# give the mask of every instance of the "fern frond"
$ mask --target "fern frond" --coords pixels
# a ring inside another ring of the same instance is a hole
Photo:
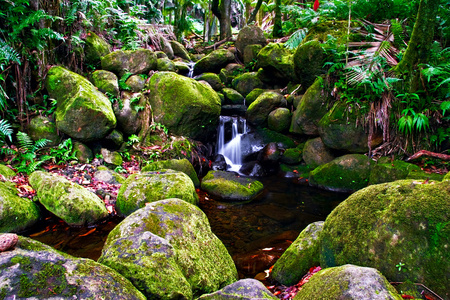
[[[12,127],[7,120],[1,119],[0,122],[0,143],[3,142],[3,143],[5,142],[5,138],[8,138],[11,143],[12,141],[12,137],[13,131]]]
[[[308,29],[306,28],[301,28],[294,32],[284,44],[284,46],[288,49],[296,49],[304,39],[306,36],[308,32]]]
[[[23,151],[28,152],[33,148],[34,143],[30,137],[29,136],[29,135],[23,132],[19,131],[16,135],[17,141],[18,141],[19,149]]]
[[[48,139],[43,138],[41,139],[40,139],[36,141],[35,142],[33,146],[33,152],[34,152],[44,147],[50,142],[52,142]]]

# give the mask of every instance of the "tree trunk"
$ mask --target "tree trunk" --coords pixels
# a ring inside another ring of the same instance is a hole
[[[256,17],[257,14],[262,4],[263,0],[258,0],[257,4],[256,4],[255,8],[252,12],[247,22],[247,24],[249,24],[255,21]]]
[[[212,3],[212,11],[215,16],[219,19],[220,31],[220,40],[225,39],[232,36],[231,31],[231,1],[233,0],[221,0],[219,4],[219,0],[213,0]]]
[[[281,0],[274,0],[275,2],[275,13],[273,30],[272,34],[274,38],[279,38],[283,36],[282,27],[282,21],[281,4]]]

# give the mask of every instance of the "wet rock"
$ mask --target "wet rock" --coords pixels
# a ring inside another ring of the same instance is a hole
[[[61,142],[61,138],[58,134],[56,124],[49,118],[45,116],[37,116],[32,118],[28,127],[28,133],[31,138],[35,141],[41,139],[45,139],[49,140],[46,146],[56,146]]]
[[[303,159],[307,165],[314,169],[319,166],[331,162],[335,158],[333,154],[323,143],[320,137],[316,138],[310,139],[306,142],[303,151]]]
[[[184,158],[185,159],[179,159],[163,160],[152,162],[147,165],[141,169],[141,172],[156,171],[165,169],[169,169],[182,172],[189,176],[193,183],[196,187],[200,185],[200,182],[192,164],[188,160]]]
[[[238,92],[233,89],[229,88],[224,88],[223,87],[222,92],[224,95],[225,99],[225,103],[232,104],[243,105],[245,100],[243,96]]]
[[[295,148],[289,148],[284,151],[280,159],[280,162],[287,164],[294,165],[298,165],[303,159],[304,143],[301,144]]]
[[[6,251],[13,250],[16,245],[18,241],[18,234],[8,233],[6,234],[0,234],[0,253]]]
[[[102,69],[110,71],[116,73],[120,78],[128,72],[135,74],[145,74],[152,70],[156,68],[157,61],[156,54],[150,50],[146,49],[139,49],[137,50],[118,50],[114,51],[103,57],[101,61]]]
[[[264,86],[263,82],[261,81],[256,72],[249,72],[241,75],[236,76],[232,81],[232,85],[235,90],[245,97],[253,90],[257,88],[263,88]]]
[[[285,132],[289,130],[291,122],[292,116],[291,111],[287,108],[278,108],[270,112],[270,113],[268,117],[268,128],[274,131],[279,132]]]
[[[296,217],[295,213],[291,212],[289,209],[276,205],[272,204],[268,204],[266,205],[262,205],[258,206],[258,210],[264,215],[283,224],[289,224],[295,221]]]
[[[267,127],[267,122],[269,114],[274,110],[279,107],[286,106],[286,101],[282,95],[275,92],[264,92],[248,107],[247,112],[247,119],[252,125],[263,127]]]
[[[240,299],[244,300],[259,299],[269,299],[274,300],[278,299],[259,281],[254,279],[242,279],[229,285],[218,291],[210,294],[205,294],[198,298],[203,300],[212,299],[216,300],[221,299]]]
[[[212,52],[198,61],[194,66],[194,74],[198,74],[210,72],[215,73],[219,73],[221,69],[227,65],[235,60],[234,54],[226,49],[219,49]]]
[[[257,26],[251,25],[250,26],[246,26],[241,29],[236,39],[235,45],[238,51],[238,54],[242,57],[245,48],[249,45],[260,44],[258,45],[265,46],[267,42],[267,41],[261,28]]]
[[[105,94],[108,93],[115,97],[118,97],[120,92],[118,83],[118,79],[116,75],[112,72],[104,70],[97,70],[92,73],[91,77],[91,81],[98,89],[100,91]]]
[[[180,43],[178,41],[172,40],[171,39],[170,43],[172,47],[174,55],[179,57],[185,60],[189,61],[191,60],[188,52],[184,46]]]

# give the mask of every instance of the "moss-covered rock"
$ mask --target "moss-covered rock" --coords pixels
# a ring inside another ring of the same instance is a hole
[[[2,298],[11,299],[17,297],[21,299],[135,299],[146,299],[129,281],[112,269],[88,259],[75,258],[57,251],[50,247],[39,242],[19,236],[19,240],[14,250],[3,252],[0,257],[0,291]]]
[[[231,257],[222,243],[211,231],[207,217],[199,208],[180,199],[168,199],[154,202],[130,215],[110,232],[102,252],[99,262],[110,266],[129,279],[150,299],[172,299],[176,298],[191,299],[205,293],[212,293],[237,280],[237,272]]]
[[[109,99],[95,88],[87,79],[62,67],[56,66],[50,69],[47,75],[46,84],[47,91],[51,97],[57,100],[57,107],[55,113],[56,125],[59,130],[83,142],[97,140],[103,138],[116,124],[116,119]]]
[[[236,176],[234,173],[221,171],[209,171],[206,176],[202,179],[201,188],[214,197],[220,198],[221,200],[234,202],[235,201],[251,201],[261,193],[264,187],[262,183],[254,179]]]
[[[126,135],[131,135],[136,133],[140,130],[143,121],[141,117],[143,114],[138,111],[138,107],[146,106],[145,105],[147,101],[147,97],[140,93],[122,92],[122,97],[120,101],[116,101],[113,106],[113,109],[117,119],[118,128]],[[139,98],[138,102],[131,101]]]
[[[181,75],[188,76],[190,72],[190,66],[186,63],[182,61],[173,61],[175,65],[176,69],[176,72]]]
[[[139,174],[134,174],[128,177],[119,190],[116,203],[116,210],[122,215],[128,215],[140,208],[144,207],[147,203],[170,198],[178,198],[195,205],[198,203],[198,197],[193,183],[189,176],[182,172],[177,172],[169,169],[167,170],[162,169],[157,171],[150,171]]]
[[[408,174],[405,179],[414,179],[429,180],[440,181],[444,180],[444,175],[436,173],[430,173],[423,170],[419,168],[415,168],[413,167]]]
[[[77,141],[74,141],[73,144],[73,152],[78,161],[84,163],[88,163],[88,162],[93,160],[94,156],[92,151],[89,147],[82,143]]]
[[[332,299],[352,299],[357,300],[362,299],[385,300],[401,300],[402,298],[395,289],[378,270],[371,268],[361,267],[353,265],[345,265],[340,267],[328,268],[323,270],[313,275],[294,298],[294,300]]]
[[[214,73],[204,73],[195,77],[195,80],[199,81],[202,80],[206,81],[215,91],[221,91],[224,87],[224,85],[218,75]]]
[[[236,282],[231,284],[216,292],[209,294],[205,294],[197,299],[206,300],[210,299],[213,300],[238,299],[242,300],[263,299],[267,299],[274,300],[278,299],[259,281],[255,279],[248,279],[242,279]]]
[[[416,165],[402,161],[394,160],[393,162],[387,163],[379,163],[374,166],[371,172],[369,180],[369,184],[376,184],[394,181],[402,179],[406,179],[410,171],[417,170],[417,171],[421,169]]]
[[[236,39],[235,45],[239,55],[242,57],[245,48],[249,45],[258,44],[262,46],[266,45],[267,41],[262,30],[259,26],[251,25],[243,27],[240,31]]]
[[[109,151],[108,149],[104,148],[101,149],[101,154],[103,158],[105,163],[110,164],[116,166],[121,166],[123,162],[123,159],[119,152],[115,151]]]
[[[176,67],[174,63],[168,58],[158,58],[157,61],[157,65],[156,69],[159,71],[170,71],[174,72],[176,71]]]
[[[350,263],[375,268],[381,272],[392,282],[402,282],[408,280],[423,284],[446,299],[450,298],[448,287],[450,283],[449,267],[450,255],[448,248],[450,241],[450,207],[449,203],[450,195],[450,181],[427,183],[423,181],[411,180],[403,180],[376,185],[372,185],[351,195],[334,209],[325,221],[322,237],[321,266],[326,267],[336,266]],[[402,262],[401,270],[395,266]]]
[[[40,171],[35,171],[29,177],[30,184],[36,191],[39,202],[48,210],[66,222],[67,224],[76,226],[93,224],[107,216],[108,212],[103,202],[98,196],[79,185],[60,176],[53,174]]]
[[[179,57],[185,60],[190,61],[191,59],[187,50],[186,49],[182,44],[177,41],[173,40],[171,40],[170,43],[172,47],[174,55]]]
[[[102,58],[101,63],[102,69],[110,71],[115,73],[120,77],[129,72],[133,74],[145,74],[152,70],[156,69],[157,59],[156,54],[150,50],[146,49],[140,49],[136,50],[117,50],[108,54]]]
[[[244,65],[248,66],[250,64],[255,62],[257,58],[258,53],[260,52],[263,47],[262,45],[256,44],[252,44],[254,45],[249,45],[245,46],[245,48],[242,57],[243,55],[243,59]]]
[[[85,52],[84,50],[86,62],[91,64],[95,66],[100,64],[102,57],[110,53],[111,49],[109,44],[103,39],[94,33],[92,32],[88,32],[85,42]]]
[[[303,143],[301,147],[291,148],[286,149],[280,159],[280,162],[285,164],[294,165],[298,165],[303,159],[303,149],[304,144]]]
[[[268,128],[274,131],[279,132],[284,132],[288,131],[291,123],[292,115],[289,109],[287,108],[278,108],[270,112],[270,113],[268,117]]]
[[[119,131],[115,129],[115,130],[112,131],[104,138],[105,142],[106,142],[114,147],[120,147],[123,143],[124,141],[123,134]]]
[[[258,76],[258,73],[254,72],[249,72],[236,76],[232,81],[232,85],[235,90],[245,97],[252,91],[255,89],[261,88],[261,90],[264,86],[263,82],[262,82]]]
[[[266,128],[262,128],[264,129],[256,129],[257,134],[262,140],[264,145],[272,142],[277,144],[278,147],[284,149],[297,147],[295,142],[292,138],[285,135],[281,133],[276,132]]]
[[[175,159],[156,161],[148,164],[142,168],[141,172],[156,171],[164,169],[169,169],[182,172],[189,176],[189,177],[197,188],[200,184],[200,182],[192,164],[185,158],[183,159]]]
[[[56,146],[61,142],[61,138],[58,134],[56,124],[49,118],[45,116],[34,116],[30,121],[28,128],[28,134],[32,139],[32,140],[36,141],[40,139],[46,139],[50,141],[46,144],[49,146]]]
[[[273,85],[276,83],[286,84],[290,81],[295,80],[295,76],[293,58],[293,54],[286,48],[282,44],[278,43],[270,43],[266,46],[258,53],[257,58],[256,69],[263,68],[262,73],[260,73],[260,77],[262,81],[268,84]]]
[[[341,192],[352,192],[358,190],[367,186],[373,161],[361,154],[349,154],[337,158],[326,164],[320,166],[313,170],[310,174],[309,182],[311,186],[319,187],[327,190]]]
[[[223,94],[225,99],[225,103],[230,104],[244,104],[245,99],[244,98],[240,93],[233,89],[229,88],[223,88],[222,91]]]
[[[132,75],[126,80],[125,84],[130,88],[132,92],[136,93],[141,91],[144,89],[146,80],[142,76],[138,75]]]
[[[220,100],[216,92],[209,86],[198,82],[192,79],[170,72],[158,72],[152,76],[148,86],[151,91],[150,99],[149,99],[155,121],[165,125],[172,133],[200,140],[206,140],[214,133],[218,124],[221,107]]]
[[[314,135],[318,135],[318,123],[328,111],[329,97],[322,87],[321,84],[323,80],[318,77],[302,97],[300,102],[292,117],[290,132],[299,134]]]
[[[309,165],[311,168],[315,168],[319,166],[331,162],[335,158],[333,154],[323,143],[320,137],[316,138],[310,139],[306,142],[303,151],[303,159],[307,165]]]
[[[9,167],[5,165],[1,164],[0,165],[0,175],[1,175],[7,179],[8,179],[15,176],[16,174],[16,172],[14,171]]]
[[[286,250],[280,258],[276,262],[272,270],[271,277],[284,285],[290,286],[298,283],[311,267],[320,265],[320,242],[319,235],[321,234],[323,227],[323,221],[319,221],[308,225],[299,235],[296,239]]]
[[[450,179],[450,172],[449,172],[444,176],[443,181],[449,181]]]
[[[32,201],[26,198],[22,198],[17,195],[17,191],[14,186],[0,181],[0,232],[20,232],[33,225],[40,219],[40,211],[38,206]]]
[[[252,125],[262,127],[267,127],[267,122],[269,114],[274,110],[279,107],[285,106],[286,102],[284,98],[281,94],[274,92],[264,92],[248,107],[247,112],[247,119]]]
[[[105,166],[99,166],[97,170],[94,174],[94,179],[98,181],[104,182],[110,184],[122,184],[125,182],[126,178],[118,173],[109,169]]]
[[[265,90],[261,88],[256,88],[251,91],[251,92],[246,95],[245,100],[247,106],[248,104],[248,106],[256,100],[260,95],[266,91],[267,90]]]
[[[118,97],[120,92],[119,89],[118,80],[117,76],[113,73],[109,71],[103,70],[97,70],[92,73],[91,77],[91,81],[98,89],[100,91],[103,93],[108,93],[115,97]]]
[[[353,109],[343,102],[337,102],[329,112],[322,117],[318,124],[318,130],[324,144],[331,149],[344,150],[354,153],[364,153],[369,151],[368,140],[368,135],[362,125],[358,124],[357,119],[359,117],[358,112]],[[374,135],[371,141],[371,147],[374,147],[382,141],[377,135]]]
[[[218,74],[222,68],[223,68],[228,64],[235,60],[234,54],[226,49],[219,49],[213,51],[195,63],[194,68],[194,74],[198,74],[210,72]]]
[[[320,42],[316,40],[312,40],[302,44],[296,50],[293,57],[294,65],[294,69],[298,80],[302,85],[303,88],[308,88],[315,81],[316,77],[323,74],[323,65],[325,57],[324,51],[321,46]]]

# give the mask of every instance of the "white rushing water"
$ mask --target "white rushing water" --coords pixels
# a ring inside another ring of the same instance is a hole
[[[187,65],[189,69],[189,71],[187,77],[192,78],[193,78],[194,70],[195,62],[191,61],[190,61]]]
[[[221,116],[218,129],[217,144],[217,153],[223,155],[225,159],[228,166],[228,171],[234,171],[238,172],[242,164],[241,139],[242,135],[247,133],[247,127],[245,118],[225,116]],[[226,133],[228,128],[229,131],[231,125],[231,138],[226,139]]]

